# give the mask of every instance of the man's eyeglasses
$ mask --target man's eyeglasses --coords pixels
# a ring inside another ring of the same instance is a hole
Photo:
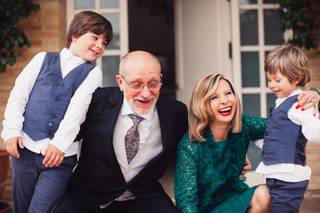
[[[145,84],[141,82],[137,81],[138,82],[129,82],[125,79],[123,75],[120,75],[122,79],[126,82],[127,85],[133,89],[141,91],[143,90],[146,85],[149,90],[152,89],[156,89],[160,88],[160,87],[162,84],[162,75],[160,75],[160,80],[152,80]]]

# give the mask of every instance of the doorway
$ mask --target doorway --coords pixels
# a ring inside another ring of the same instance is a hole
[[[130,0],[128,3],[128,28],[129,36],[128,34],[129,51],[142,50],[150,52],[156,56],[160,60],[163,76],[163,83],[161,91],[162,94],[167,96],[176,97],[175,59],[174,28],[174,0]]]

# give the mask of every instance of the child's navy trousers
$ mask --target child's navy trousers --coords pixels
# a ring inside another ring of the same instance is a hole
[[[277,179],[267,178],[267,185],[269,189],[269,192],[271,196],[272,202],[271,209],[272,207],[272,213],[298,213],[300,205],[303,200],[304,196],[304,192],[305,192],[308,185],[308,180],[300,182],[288,182],[282,181]]]
[[[69,157],[65,157],[62,163],[58,167],[50,168],[46,168],[42,163],[44,158],[41,154],[33,153],[25,148],[19,150],[20,154],[20,158],[12,158],[13,174],[13,187],[14,209],[14,213],[49,213],[53,212],[63,195],[65,189],[72,174],[72,171],[77,162],[77,158],[76,155]]]

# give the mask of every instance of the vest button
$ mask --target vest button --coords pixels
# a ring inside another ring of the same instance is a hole
[[[52,113],[51,114],[51,118],[56,118],[57,117],[56,114]]]
[[[59,82],[59,87],[64,87],[64,83],[62,81],[60,84]]]
[[[61,99],[59,97],[54,97],[56,98],[53,100],[58,101]]]
[[[48,125],[49,127],[53,127],[55,125],[51,122],[49,122]]]

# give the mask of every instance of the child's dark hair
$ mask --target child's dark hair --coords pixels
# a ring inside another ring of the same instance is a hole
[[[265,60],[265,64],[264,68],[266,73],[272,74],[278,71],[287,78],[290,83],[294,81],[298,81],[297,86],[303,87],[311,80],[310,75],[310,70],[307,57],[300,49],[290,44],[277,47],[270,52],[267,56]]]
[[[102,35],[104,36],[107,43],[108,44],[111,42],[113,35],[111,23],[103,16],[95,12],[91,11],[83,11],[75,15],[69,27],[69,29],[67,35],[67,47],[70,47],[70,45],[72,41],[72,37],[78,38],[79,37],[88,32],[90,32],[94,33],[98,35]]]

